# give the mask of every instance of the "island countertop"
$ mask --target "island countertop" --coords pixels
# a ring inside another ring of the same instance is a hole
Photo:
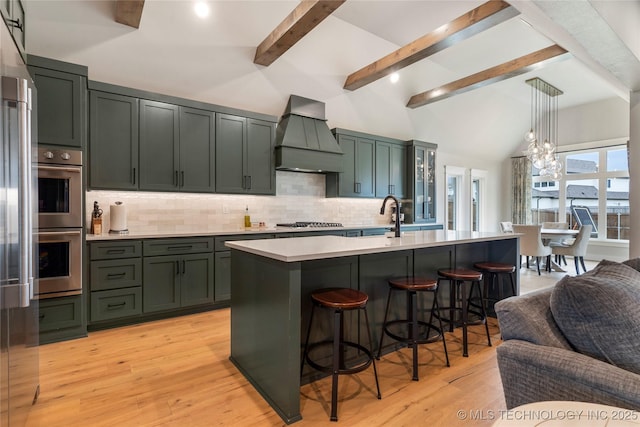
[[[275,239],[244,241],[229,241],[224,244],[230,248],[285,262],[294,262],[369,254],[413,249],[496,240],[512,239],[518,235],[495,232],[483,232],[426,230],[405,232],[399,237],[373,236],[354,237],[326,236],[301,237],[292,239]]]

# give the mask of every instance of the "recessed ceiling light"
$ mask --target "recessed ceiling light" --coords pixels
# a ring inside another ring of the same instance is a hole
[[[399,80],[399,74],[395,72],[391,74],[389,78],[390,78],[391,83],[397,83]]]
[[[194,9],[197,16],[201,18],[206,18],[209,14],[209,7],[207,3],[202,1],[200,1],[195,4]]]

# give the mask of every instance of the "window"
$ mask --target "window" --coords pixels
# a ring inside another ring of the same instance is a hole
[[[628,240],[630,223],[629,210],[629,185],[628,160],[626,146],[613,146],[580,151],[560,153],[560,159],[564,166],[563,177],[557,182],[542,181],[534,167],[533,174],[532,203],[532,217],[534,222],[541,223],[547,221],[566,222],[572,225],[576,222],[571,213],[571,206],[587,206],[597,226],[599,239]]]

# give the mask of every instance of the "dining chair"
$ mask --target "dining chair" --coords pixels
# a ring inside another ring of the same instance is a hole
[[[561,229],[565,230],[569,229],[569,224],[566,222],[542,222],[542,229]],[[544,246],[551,246],[550,243],[558,243],[571,244],[567,242],[565,237],[559,237],[555,238],[548,238],[542,239]],[[555,255],[555,260],[558,264],[562,261],[567,266],[566,260],[563,256],[559,255]]]
[[[574,260],[576,275],[580,275],[579,262],[582,266],[583,272],[586,272],[586,268],[584,262],[584,257],[586,254],[588,244],[592,228],[592,225],[582,225],[573,243],[572,244],[558,243],[551,243],[550,246],[554,255],[565,256],[572,256]]]
[[[499,223],[500,227],[502,233],[513,233],[513,226],[512,222],[507,221],[505,222],[501,222]]]
[[[529,257],[535,257],[536,261],[538,274],[540,275],[540,261],[541,257],[546,257],[546,270],[550,271],[551,261],[550,257],[552,252],[550,247],[544,245],[541,238],[541,225],[528,225],[514,224],[513,229],[514,233],[519,233],[523,234],[520,238],[520,254],[527,257],[527,267],[529,267]]]

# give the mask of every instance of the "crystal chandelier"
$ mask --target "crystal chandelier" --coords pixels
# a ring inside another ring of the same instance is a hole
[[[531,126],[529,131],[525,133],[524,139],[528,143],[527,156],[531,161],[534,167],[538,169],[541,177],[557,180],[562,177],[562,165],[557,156],[558,118],[558,96],[564,93],[540,78],[533,78],[526,81],[531,87]]]

